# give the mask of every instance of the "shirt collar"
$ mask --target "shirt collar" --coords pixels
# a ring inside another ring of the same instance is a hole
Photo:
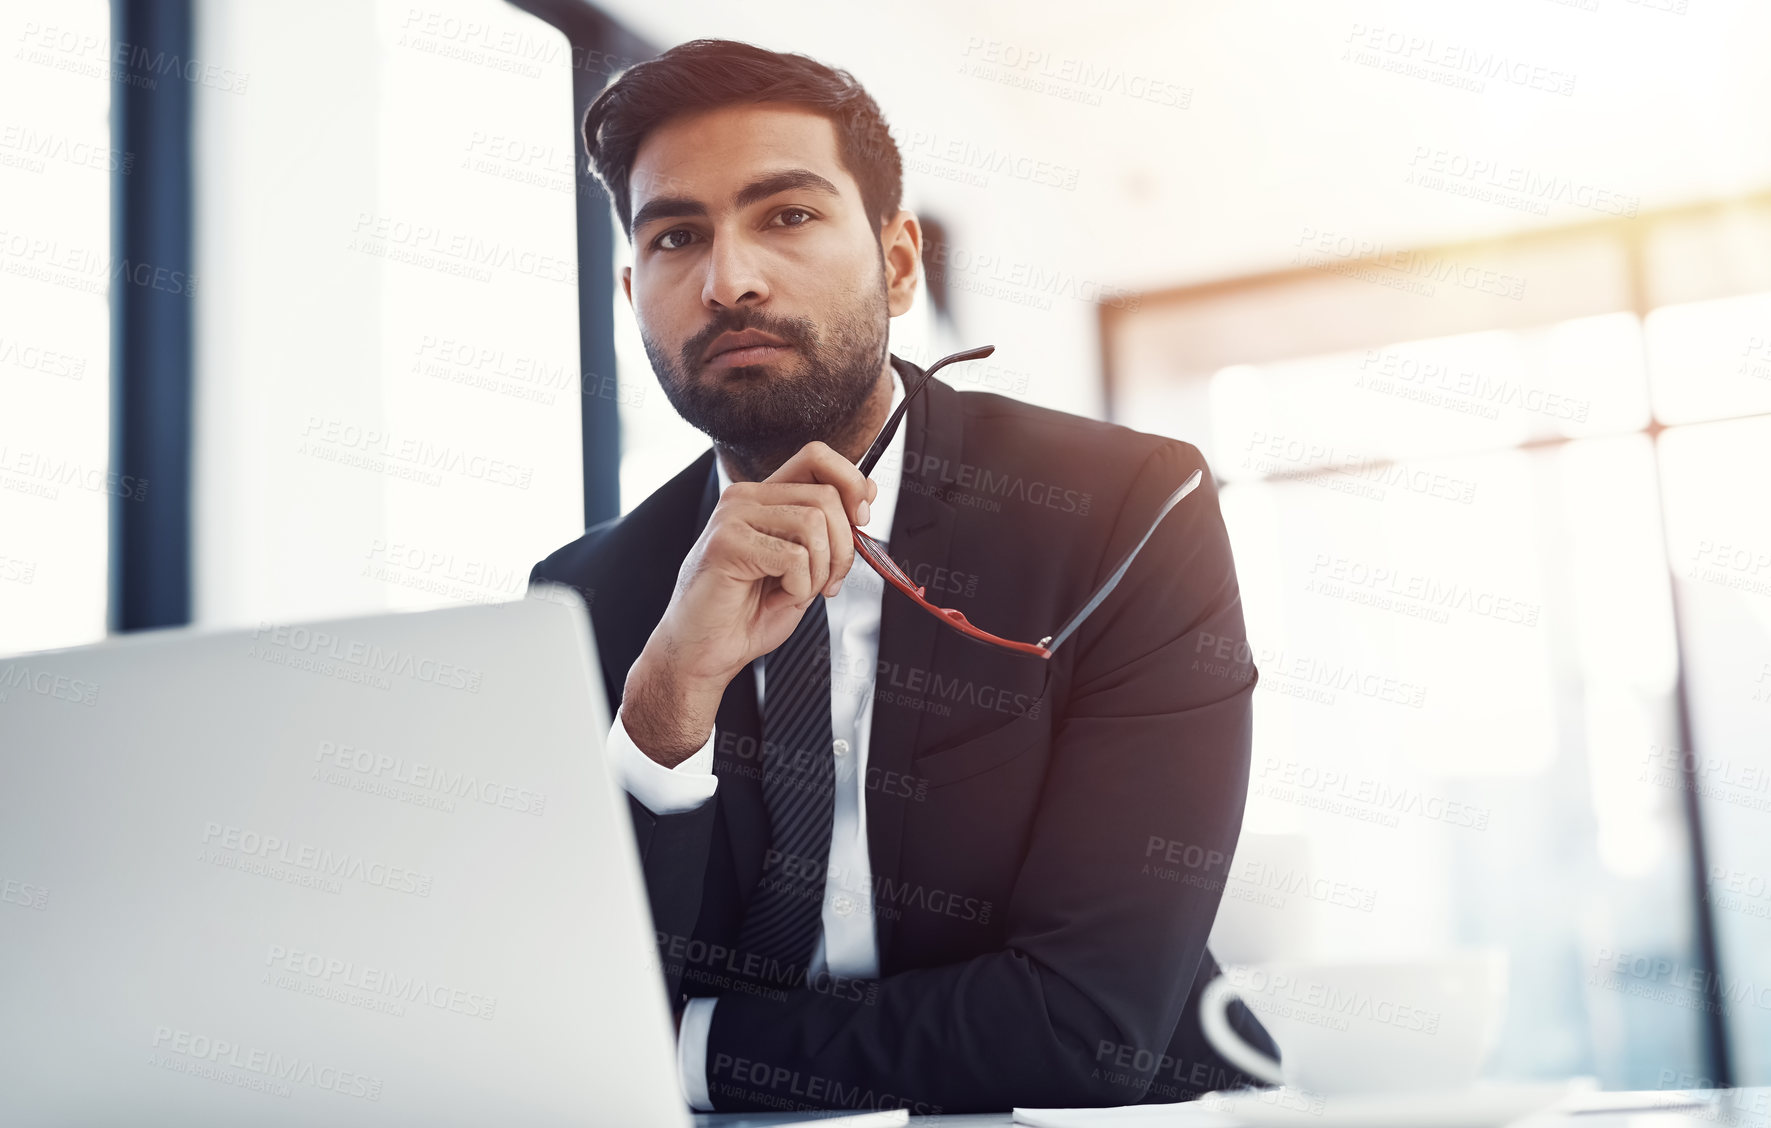
[[[877,463],[872,477],[878,486],[877,497],[870,503],[869,522],[859,527],[879,542],[888,543],[900,487],[903,454],[909,422],[907,416],[900,424]],[[887,415],[896,410],[903,399],[904,389],[896,366],[892,364],[893,392]],[[733,484],[721,459],[716,453],[714,460],[721,494]]]

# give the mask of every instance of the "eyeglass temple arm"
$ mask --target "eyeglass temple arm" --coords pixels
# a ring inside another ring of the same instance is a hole
[[[1196,469],[1181,486],[1171,493],[1138,543],[1129,550],[1108,578],[1084,606],[1071,617],[1055,635],[1042,640],[1039,645],[1045,650],[1048,656],[1072,634],[1086,617],[1112,592],[1131,564],[1170,510],[1199,485],[1202,479],[1202,471]]]
[[[857,465],[863,477],[868,477],[890,442],[901,419],[915,396],[926,384],[936,371],[950,363],[985,358],[994,352],[994,345],[985,345],[955,353],[936,361],[924,371],[914,386],[906,388],[904,396],[896,409],[891,415]]]

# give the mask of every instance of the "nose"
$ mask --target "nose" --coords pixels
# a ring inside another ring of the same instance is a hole
[[[702,300],[710,308],[733,308],[746,304],[761,304],[769,298],[769,287],[760,265],[760,257],[741,237],[722,232],[714,236],[707,255]]]

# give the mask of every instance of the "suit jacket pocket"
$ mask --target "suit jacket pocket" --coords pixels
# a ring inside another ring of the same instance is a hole
[[[989,731],[931,751],[914,759],[910,771],[931,790],[994,769],[1017,758],[1050,738],[1049,722],[1043,717],[1014,716]]]

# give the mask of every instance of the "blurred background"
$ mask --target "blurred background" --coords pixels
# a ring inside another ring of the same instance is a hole
[[[1758,0],[1107,0],[1087,6],[913,0],[895,5],[629,0],[11,0],[0,22],[0,656],[184,623],[214,628],[521,597],[531,564],[593,523],[626,511],[706,447],[658,389],[613,279],[627,252],[575,135],[581,110],[620,69],[691,37],[735,37],[850,69],[882,105],[905,158],[907,200],[930,235],[918,307],[894,323],[894,351],[917,362],[986,342],[996,355],[943,373],[951,381],[1198,444],[1220,481],[1259,679],[1247,837],[1230,876],[1217,941],[1220,957],[1390,958],[1476,944],[1510,951],[1509,1016],[1492,1072],[1516,1078],[1592,1073],[1612,1088],[1771,1083],[1771,151],[1771,8]]]

